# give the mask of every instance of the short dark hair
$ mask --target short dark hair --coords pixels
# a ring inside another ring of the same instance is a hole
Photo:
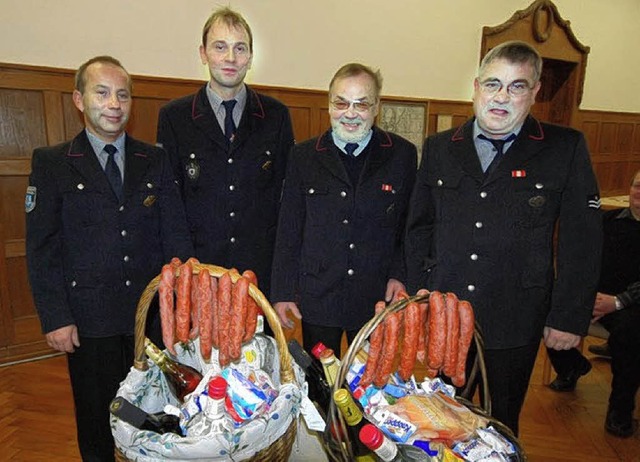
[[[383,79],[379,70],[374,71],[373,69],[368,66],[358,63],[349,63],[342,66],[334,75],[330,82],[329,91],[337,80],[345,78],[358,76],[364,74],[370,76],[374,83],[374,89],[376,100],[379,100],[382,87]]]
[[[130,75],[120,62],[117,59],[107,55],[100,55],[102,56],[97,56],[90,59],[81,65],[76,72],[75,77],[75,89],[82,93],[84,93],[86,81],[85,75],[88,67],[95,63],[109,64],[120,68],[127,74],[129,90],[131,91],[132,84],[132,80]]]
[[[512,63],[530,63],[534,70],[534,84],[540,79],[542,71],[542,59],[540,55],[534,47],[527,43],[522,41],[509,41],[501,44],[490,50],[483,58],[478,71],[478,76],[482,75],[485,69],[489,64],[498,59],[504,59]]]
[[[224,7],[216,10],[211,14],[203,26],[202,35],[202,45],[206,48],[206,44],[208,33],[215,22],[219,20],[227,25],[227,26],[237,28],[243,28],[247,33],[249,40],[249,49],[251,53],[253,50],[253,38],[250,26],[241,14],[228,7]]]

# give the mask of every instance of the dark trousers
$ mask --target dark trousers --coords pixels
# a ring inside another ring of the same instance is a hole
[[[311,355],[311,350],[318,342],[322,342],[326,346],[332,349],[338,358],[340,357],[341,345],[341,341],[344,330],[339,327],[334,327],[320,326],[306,323],[302,321],[303,348]],[[360,329],[346,330],[348,344],[351,344]]]
[[[608,341],[611,358],[612,380],[609,407],[621,413],[633,413],[635,406],[635,396],[640,386],[640,336],[637,331],[640,326],[640,309],[635,306],[605,315],[600,321],[610,334]],[[558,374],[575,369],[579,361],[586,360],[576,348],[568,351],[550,353],[550,358],[554,368]]]
[[[67,355],[75,409],[79,449],[84,462],[114,462],[114,444],[110,426],[109,405],[133,363],[134,345],[133,336],[115,336],[103,338],[80,337],[80,345],[75,352]]]
[[[519,432],[519,417],[525,398],[539,345],[538,344],[508,349],[499,349],[485,350],[484,354],[487,378],[491,400],[492,416],[511,429],[517,437]],[[470,359],[474,353],[470,350]]]
[[[578,369],[582,363],[589,361],[584,357],[578,349],[574,348],[567,350],[558,350],[547,348],[547,354],[552,365],[558,376],[567,376]]]

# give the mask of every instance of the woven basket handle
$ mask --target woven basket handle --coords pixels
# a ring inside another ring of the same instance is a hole
[[[293,383],[294,379],[293,369],[284,334],[277,314],[262,292],[255,285],[249,284],[249,293],[263,311],[269,325],[273,331],[278,349],[280,361],[281,383]],[[148,369],[144,347],[146,319],[151,302],[158,288],[162,275],[158,275],[150,281],[140,298],[136,309],[134,338],[135,342],[134,361],[133,367],[142,371]],[[219,278],[229,270],[219,266],[193,262],[192,267],[193,274],[198,274],[202,268],[206,268],[212,276]],[[233,284],[242,276],[234,272],[229,272]],[[176,269],[178,277],[180,269]]]

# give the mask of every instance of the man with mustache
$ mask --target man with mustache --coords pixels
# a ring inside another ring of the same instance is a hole
[[[587,332],[598,281],[601,241],[598,188],[583,135],[575,130],[542,123],[528,114],[541,85],[542,59],[534,48],[523,42],[506,42],[494,48],[484,57],[474,84],[473,98],[475,117],[458,128],[427,138],[411,201],[407,226],[407,260],[410,291],[423,287],[431,290],[450,291],[471,302],[484,338],[486,367],[493,415],[518,434],[518,420],[542,335],[546,346],[556,349],[573,348]],[[557,228],[557,246],[554,250],[554,232]]]
[[[408,201],[415,177],[417,159],[415,146],[403,138],[373,126],[378,112],[382,82],[381,74],[361,64],[349,63],[340,68],[331,81],[329,89],[329,113],[332,128],[320,136],[295,146],[290,155],[279,219],[273,268],[272,301],[283,325],[290,328],[294,325],[287,315],[302,319],[303,345],[309,351],[319,340],[339,354],[342,335],[345,330],[349,342],[373,315],[375,302],[383,299],[390,301],[404,286],[405,277],[401,252],[401,244]]]
[[[253,55],[252,31],[245,19],[238,13],[226,7],[215,11],[204,24],[199,52],[203,64],[208,66],[211,78],[196,94],[174,100],[160,110],[157,140],[170,155],[181,190],[197,258],[203,262],[243,270],[251,269],[257,274],[260,288],[268,294],[279,199],[286,167],[286,157],[294,141],[289,110],[279,101],[256,92],[244,83],[246,73],[251,67]]]

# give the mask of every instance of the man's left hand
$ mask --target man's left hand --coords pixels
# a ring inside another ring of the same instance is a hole
[[[544,328],[543,334],[545,345],[549,348],[557,350],[568,350],[577,347],[581,339],[581,336],[568,332],[562,331],[546,326]]]

